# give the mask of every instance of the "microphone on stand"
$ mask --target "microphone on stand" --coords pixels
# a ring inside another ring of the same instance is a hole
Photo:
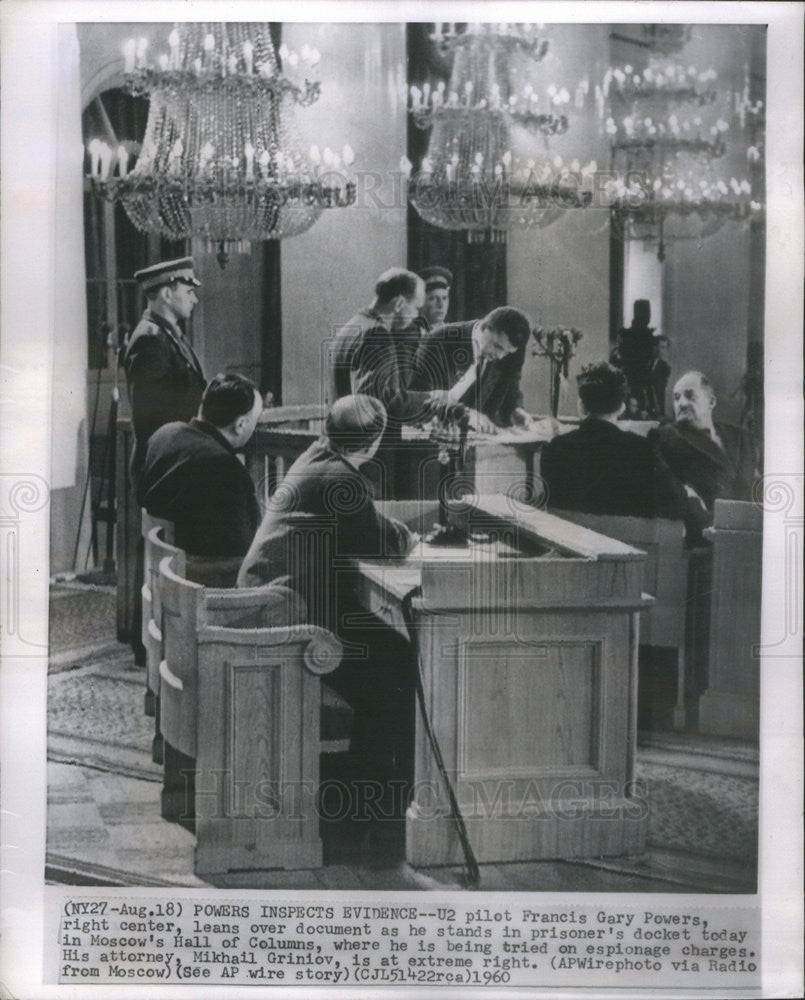
[[[460,403],[445,406],[441,427],[434,434],[434,438],[439,444],[438,458],[443,470],[438,489],[439,508],[438,523],[430,534],[424,539],[427,544],[439,546],[465,546],[469,543],[465,532],[457,526],[449,523],[448,493],[451,485],[457,481],[465,466],[466,446],[470,422],[468,409]]]

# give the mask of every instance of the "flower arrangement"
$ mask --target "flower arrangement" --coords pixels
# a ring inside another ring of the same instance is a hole
[[[532,329],[532,336],[537,346],[533,350],[534,356],[548,357],[551,368],[551,414],[555,419],[558,414],[559,396],[562,380],[568,378],[570,359],[575,355],[578,344],[584,334],[576,328],[556,327],[548,329],[538,325]]]

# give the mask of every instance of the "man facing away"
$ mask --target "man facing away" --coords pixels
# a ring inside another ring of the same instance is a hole
[[[470,424],[479,431],[491,433],[499,426],[530,426],[532,420],[521,405],[520,378],[531,326],[526,315],[513,307],[499,307],[481,319],[460,323],[445,324],[424,337],[417,351],[411,388],[414,392],[443,390],[448,404],[460,404],[470,409]]]
[[[699,371],[688,371],[676,382],[673,389],[674,423],[662,426],[652,431],[649,437],[676,476],[698,495],[711,513],[716,498],[748,501],[752,499],[752,483],[755,473],[751,439],[739,428],[713,420],[713,413],[717,400],[709,379]]]
[[[252,479],[236,453],[251,439],[262,409],[261,396],[253,382],[244,376],[232,373],[215,375],[205,390],[198,415],[187,422],[171,422],[154,431],[149,441],[140,481],[140,502],[152,515],[174,522],[174,543],[192,556],[209,557],[211,570],[215,566],[215,578],[202,581],[219,585],[233,585],[242,558],[250,546],[259,523],[260,513]]]
[[[327,683],[339,692],[355,709],[353,751],[365,761],[374,760],[379,774],[407,776],[410,759],[413,718],[413,676],[408,644],[394,631],[368,613],[359,600],[355,559],[406,555],[417,539],[404,524],[382,516],[375,506],[370,483],[360,469],[375,456],[387,421],[384,406],[373,397],[354,395],[339,398],[330,409],[323,436],[296,460],[270,500],[261,524],[239,571],[239,587],[282,584],[301,594],[308,606],[308,621],[334,631],[345,644],[345,655],[339,667],[327,677]]]
[[[147,297],[147,308],[131,336],[123,358],[132,412],[134,447],[132,455],[132,472],[136,482],[143,463],[149,438],[160,427],[170,421],[189,421],[197,412],[206,382],[199,360],[183,335],[180,323],[189,319],[198,300],[196,290],[201,284],[194,274],[193,259],[189,257],[155,264],[134,274]]]
[[[624,373],[606,361],[585,365],[578,376],[579,410],[584,419],[577,429],[556,437],[545,445],[541,459],[541,476],[547,488],[548,507],[605,515],[667,518],[685,520],[694,531],[706,521],[702,505],[694,498],[689,497],[682,485],[673,475],[647,439],[618,427],[618,418],[624,409],[629,387]]]
[[[404,388],[409,388],[412,376],[414,360],[422,337],[445,322],[450,302],[450,292],[453,279],[452,271],[440,266],[430,266],[422,269],[419,274],[423,281],[425,290],[424,301],[417,316],[404,329],[394,332],[401,377]]]

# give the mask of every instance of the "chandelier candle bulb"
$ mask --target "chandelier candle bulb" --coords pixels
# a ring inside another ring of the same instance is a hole
[[[247,180],[254,180],[254,159],[255,147],[249,142],[247,142],[244,149],[245,157],[245,175]]]
[[[253,71],[253,45],[251,41],[247,40],[242,44],[242,49],[246,75],[252,75]]]
[[[136,53],[136,67],[141,69],[145,67],[146,62],[145,58],[148,45],[148,40],[142,36],[138,41]]]
[[[135,40],[132,38],[126,41],[123,46],[122,49],[124,57],[124,69],[125,73],[129,74],[133,72],[135,67],[135,62],[136,44]]]
[[[177,70],[180,68],[179,59],[179,35],[176,29],[171,31],[168,40],[170,49],[169,62],[169,68],[172,70]]]
[[[100,145],[100,173],[101,179],[106,180],[110,175],[113,156],[113,151],[110,146],[103,141]]]
[[[124,179],[127,176],[128,154],[124,146],[122,144],[117,147],[117,156],[119,176]]]
[[[199,158],[199,173],[204,174],[214,156],[214,147],[208,142],[201,147]]]
[[[351,166],[354,161],[354,152],[349,144],[345,144],[343,148],[342,155],[344,164],[348,167]],[[409,173],[410,171],[410,161],[409,163]]]
[[[101,144],[99,139],[95,138],[88,145],[88,150],[90,154],[91,160],[90,170],[91,176],[96,177],[100,175],[100,148]]]

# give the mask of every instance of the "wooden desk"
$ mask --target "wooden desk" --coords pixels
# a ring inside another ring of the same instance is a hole
[[[471,511],[457,510],[453,517],[491,535],[490,541],[463,549],[435,549],[423,545],[405,561],[361,563],[365,605],[388,624],[406,634],[401,604],[413,588],[419,588],[412,607],[426,705],[479,862],[614,855],[639,852],[644,844],[647,813],[646,801],[632,794],[636,717],[636,656],[644,554],[624,544],[499,496],[482,496]],[[411,864],[422,866],[460,862],[459,841],[449,817],[444,788],[419,714],[416,733],[414,795],[407,812],[406,855]],[[381,507],[421,532],[435,520],[436,505],[389,503]]]
[[[542,493],[538,478],[539,468],[539,454],[548,438],[543,428],[532,431],[519,431],[512,429],[502,429],[493,435],[469,433],[465,453],[465,465],[462,480],[477,494],[507,494],[535,505],[541,500]],[[438,459],[439,447],[431,438],[428,431],[414,427],[404,427],[401,441],[395,448],[394,460],[397,484],[402,486],[395,499],[402,500],[419,499],[424,500],[437,498],[443,469]]]
[[[253,437],[246,450],[247,466],[257,487],[259,500],[264,504],[293,462],[321,433],[327,408],[317,405],[268,408],[262,414]],[[516,491],[518,497],[537,499],[538,455],[545,441],[545,433],[502,430],[493,436],[470,434],[467,446],[466,476],[483,493]],[[387,482],[400,484],[402,492],[394,499],[432,499],[436,497],[441,474],[438,458],[438,447],[431,439],[429,432],[421,428],[405,426],[390,452],[383,452],[384,476]],[[374,482],[381,483],[381,474],[374,475],[370,464],[364,470]]]

